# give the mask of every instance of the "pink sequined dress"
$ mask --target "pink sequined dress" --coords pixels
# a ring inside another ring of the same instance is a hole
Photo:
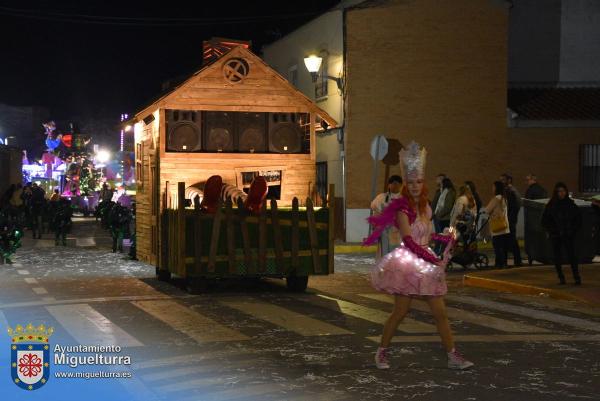
[[[377,290],[391,294],[412,296],[439,296],[447,294],[447,287],[445,277],[445,268],[429,262],[418,256],[403,243],[379,260],[373,267],[370,273],[372,284]],[[417,217],[407,200],[402,198],[397,201],[395,205],[390,205],[392,210],[388,210],[388,220],[393,216],[393,224],[397,224],[395,216],[398,211],[405,213],[408,217],[411,225],[411,235],[414,242],[419,245],[432,255],[435,255],[428,245],[431,237],[431,210],[428,205],[426,216]],[[377,228],[371,237],[364,241],[369,244],[377,234]],[[385,220],[385,215],[380,221]],[[371,223],[376,223],[371,219]]]

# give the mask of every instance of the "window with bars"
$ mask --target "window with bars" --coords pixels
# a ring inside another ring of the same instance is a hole
[[[586,193],[595,193],[600,192],[600,144],[584,144],[580,146],[580,191]]]
[[[319,197],[319,201],[318,206],[326,206],[327,202],[328,188],[328,181],[327,162],[316,162],[316,191]]]

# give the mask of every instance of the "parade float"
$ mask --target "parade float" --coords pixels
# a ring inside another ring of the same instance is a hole
[[[53,120],[43,124],[44,128],[45,143],[47,148],[38,160],[34,159],[29,160],[25,151],[22,160],[23,182],[37,182],[46,192],[50,196],[56,188],[61,196],[70,199],[77,209],[85,215],[92,213],[98,204],[98,192],[104,182],[115,188],[121,187],[131,189],[135,189],[135,184],[133,168],[133,152],[116,152],[112,154],[105,150],[100,149],[95,145],[91,149],[91,136],[82,134],[71,123],[67,132],[60,132]]]
[[[316,158],[315,133],[322,125],[337,126],[335,120],[242,44],[214,58],[180,85],[140,111],[135,117],[135,167],[137,187],[137,216],[136,233],[138,258],[156,266],[157,276],[163,280],[175,275],[185,278],[189,289],[202,288],[213,279],[231,277],[286,277],[292,290],[305,290],[308,275],[333,273],[333,211],[330,206],[315,208]],[[211,189],[214,198],[208,202],[207,181],[214,175],[221,184]],[[248,203],[247,198],[252,196],[252,184],[262,182],[258,200]]]

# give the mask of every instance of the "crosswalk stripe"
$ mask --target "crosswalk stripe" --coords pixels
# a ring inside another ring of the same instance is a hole
[[[48,292],[45,288],[41,287],[34,287],[32,288],[33,292],[34,292],[39,295],[48,294]]]
[[[45,306],[48,311],[66,330],[77,341],[81,344],[108,345],[116,345],[124,347],[130,347],[143,346],[143,344],[108,319],[89,305],[85,304],[76,304],[72,305],[63,305]]]
[[[250,315],[254,317],[271,323],[304,336],[338,335],[347,334],[354,334],[350,331],[336,326],[272,304],[260,301],[240,301],[230,300],[228,301],[220,301],[222,304]]]
[[[542,298],[538,296],[511,294],[501,294],[499,297],[503,299],[534,305],[540,305],[546,307],[571,311],[593,316],[600,316],[600,309],[593,309],[571,301],[566,301],[547,298]]]
[[[63,299],[59,300],[53,299],[52,302],[42,301],[37,301],[21,302],[6,304],[0,304],[0,309],[17,308],[41,306],[45,306],[50,303],[56,305],[89,303],[119,301],[148,300],[180,298],[181,299],[190,298],[190,295],[186,295],[174,297],[172,296],[158,294],[156,295],[126,296],[103,297],[71,299]]]
[[[447,296],[446,299],[459,303],[467,303],[473,305],[501,311],[536,319],[549,321],[555,323],[566,325],[582,329],[600,332],[600,323],[553,313],[514,305],[497,302],[468,296]]]
[[[232,355],[234,352],[236,356],[251,353],[247,351],[235,349],[234,351],[207,351],[195,354],[187,354],[176,356],[172,356],[133,363],[136,371],[146,369],[150,369],[162,367],[177,366],[181,366],[182,364],[193,363],[199,363],[205,360],[216,359]]]
[[[459,320],[477,325],[486,327],[505,332],[520,333],[546,333],[551,331],[544,328],[499,318],[483,314],[446,306],[447,315],[450,319]],[[363,297],[393,304],[394,300],[389,295],[383,294],[358,294]],[[429,312],[431,308],[423,301],[414,299],[411,304],[411,308],[425,312]]]
[[[165,370],[160,372],[142,375],[143,379],[148,382],[164,380],[167,379],[180,377],[192,374],[198,374],[210,372],[215,372],[215,364],[206,364],[204,365],[197,365]],[[255,365],[257,362],[253,359],[246,359],[248,360],[235,361],[233,362],[229,361],[221,365],[229,369],[235,369]]]
[[[221,375],[219,376],[212,376],[183,381],[169,384],[161,386],[154,387],[155,390],[162,392],[175,392],[194,389],[199,389],[205,386],[209,386],[221,384],[231,379],[225,375]]]
[[[495,334],[491,335],[457,335],[453,336],[454,340],[458,342],[489,342],[493,343],[500,342],[590,342],[596,342],[600,341],[600,335],[575,335],[553,334]],[[394,336],[392,342],[396,343],[410,343],[437,342],[441,341],[439,336]],[[376,343],[380,343],[381,336],[372,336],[366,338]]]
[[[31,284],[37,284],[38,282],[39,281],[35,278],[31,277],[27,277],[24,279],[26,283]]]
[[[178,331],[182,332],[199,343],[211,342],[240,341],[250,339],[246,335],[222,325],[211,319],[177,302],[169,300],[160,300],[156,301],[133,301],[132,304]]]
[[[338,310],[344,314],[350,316],[365,320],[379,324],[384,324],[389,317],[390,313],[349,302],[320,294],[318,294],[318,297],[336,302],[333,304],[324,303],[323,305],[331,309]],[[438,331],[435,326],[431,324],[425,323],[406,317],[399,326],[398,330],[408,333],[434,333]]]
[[[254,397],[268,395],[266,394],[279,393],[282,389],[281,385],[274,384],[258,384],[246,386],[237,386],[237,387],[221,391],[211,392],[204,392],[199,396],[197,395],[187,398],[178,399],[178,401],[232,401],[240,399],[246,399],[249,397]],[[286,396],[286,401],[289,399]]]

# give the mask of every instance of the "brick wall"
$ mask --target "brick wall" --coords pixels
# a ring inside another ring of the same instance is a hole
[[[570,128],[531,128],[509,129],[506,121],[508,9],[501,2],[486,0],[456,0],[451,2],[430,0],[390,0],[373,7],[349,10],[346,17],[347,43],[347,178],[348,208],[367,208],[369,202],[372,161],[368,155],[368,146],[373,136],[381,133],[405,143],[413,139],[427,147],[429,154],[427,167],[428,185],[433,193],[434,177],[438,172],[446,172],[457,185],[468,179],[476,183],[484,201],[491,197],[491,183],[504,171],[511,172],[519,189],[524,190],[523,176],[530,171],[535,171],[548,188],[557,179],[564,180],[576,190],[578,183],[578,143],[599,143],[598,129]],[[399,172],[399,167],[393,167],[392,173]],[[380,177],[382,183],[383,168]]]

